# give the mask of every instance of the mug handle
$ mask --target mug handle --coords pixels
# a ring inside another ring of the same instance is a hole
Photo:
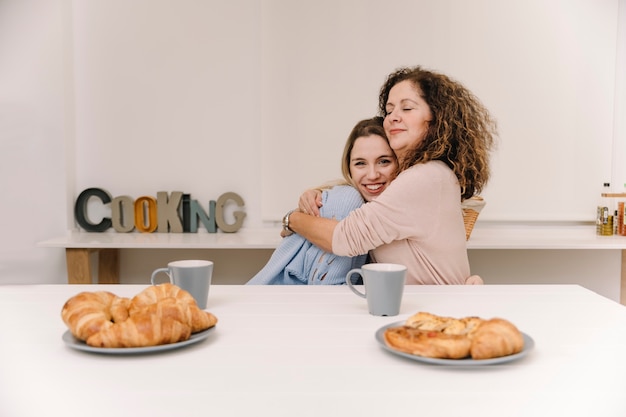
[[[165,272],[168,276],[170,284],[172,280],[171,277],[169,270],[169,268],[159,268],[155,270],[154,270],[151,276],[151,284],[154,285],[158,285],[156,284],[155,283],[155,279],[156,275],[160,272]]]
[[[354,274],[358,274],[362,276],[362,271],[360,268],[356,268],[349,271],[346,276],[346,282],[349,287],[353,293],[354,293],[362,298],[366,298],[366,294],[361,292],[354,287],[351,281],[351,276]]]

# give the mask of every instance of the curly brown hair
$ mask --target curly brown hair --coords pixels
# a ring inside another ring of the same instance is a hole
[[[433,119],[430,123],[425,137],[403,161],[399,161],[401,171],[419,163],[424,163],[431,160],[439,160],[444,162],[453,170],[459,181],[462,192],[461,199],[467,199],[481,192],[488,181],[490,176],[489,158],[497,140],[497,124],[488,111],[475,95],[458,82],[443,74],[426,70],[419,66],[398,69],[389,75],[379,93],[379,114],[383,117],[387,116],[386,108],[390,90],[397,83],[408,80],[415,86],[419,94],[429,105]]]

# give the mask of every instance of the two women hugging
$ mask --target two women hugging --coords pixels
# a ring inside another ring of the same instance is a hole
[[[283,220],[283,240],[264,268],[247,283],[256,284],[344,284],[347,271],[368,262],[398,263],[407,266],[407,284],[467,284],[482,283],[480,277],[471,275],[466,246],[466,238],[462,207],[463,202],[481,192],[490,177],[489,158],[497,137],[496,123],[481,102],[465,87],[448,76],[418,67],[400,68],[389,75],[381,88],[379,96],[379,116],[358,122],[347,139],[342,160],[342,171],[345,182],[331,187],[308,190],[300,198],[298,208],[286,214]]]

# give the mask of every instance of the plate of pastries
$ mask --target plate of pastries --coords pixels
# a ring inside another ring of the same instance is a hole
[[[443,365],[484,365],[504,363],[522,358],[535,346],[532,338],[519,330],[515,325],[506,319],[498,318],[485,319],[478,317],[469,317],[457,318],[440,316],[426,312],[418,312],[403,322],[397,322],[381,327],[375,334],[376,339],[384,349],[391,353],[421,362]]]
[[[148,287],[131,298],[121,297],[107,291],[83,292],[77,294],[66,301],[61,310],[61,317],[68,329],[62,336],[63,341],[71,348],[85,351],[110,354],[144,353],[175,349],[202,341],[207,338],[217,323],[217,317],[207,311],[200,309],[192,295],[178,286],[168,283]]]

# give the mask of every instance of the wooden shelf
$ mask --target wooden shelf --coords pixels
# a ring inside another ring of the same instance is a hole
[[[39,242],[38,246],[49,247],[100,249],[104,248],[127,249],[139,248],[148,249],[275,249],[281,241],[280,228],[267,228],[265,229],[242,229],[236,233],[121,233],[107,232],[103,233],[71,232],[66,235]],[[483,223],[479,221],[474,228],[467,244],[469,249],[626,249],[626,236],[598,236],[595,232],[595,225],[538,225]]]
[[[103,233],[71,232],[66,235],[39,242],[39,247],[56,247],[65,249],[69,284],[89,284],[93,283],[91,258],[93,253],[98,253],[97,278],[98,283],[119,283],[119,249],[230,249],[234,250],[255,249],[275,249],[281,241],[280,228],[267,228],[263,229],[241,229],[236,233],[124,233],[107,232]],[[486,250],[490,249],[515,250],[549,249],[560,250],[620,250],[622,258],[621,286],[626,289],[626,236],[596,236],[595,225],[533,224],[511,224],[479,222],[475,225],[467,245],[468,250]],[[621,298],[626,297],[626,291]]]
[[[626,236],[598,236],[594,225],[587,224],[583,225],[535,224],[498,224],[482,223],[476,225],[468,242],[468,249],[577,249],[586,250],[590,249],[621,250],[626,249]]]

